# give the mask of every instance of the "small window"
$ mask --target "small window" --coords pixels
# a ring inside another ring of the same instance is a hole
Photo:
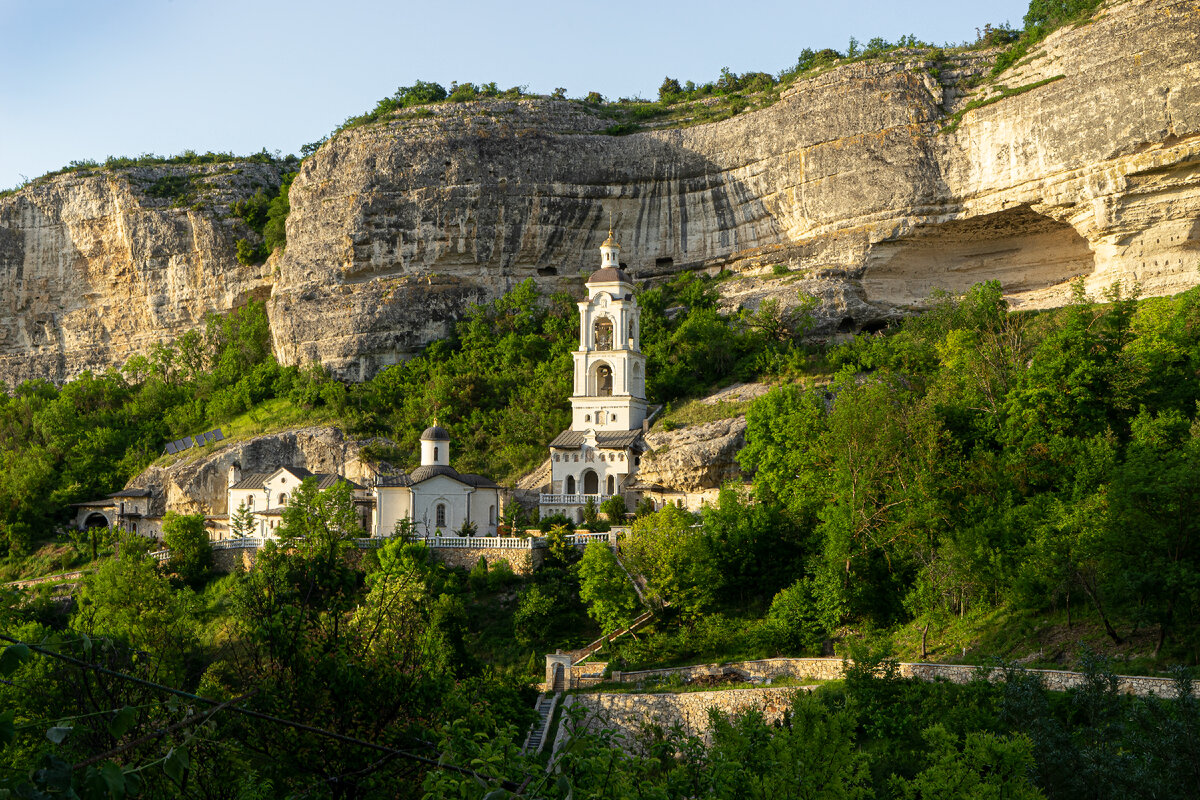
[[[436,507],[436,526],[443,529],[446,525],[446,505],[439,503]]]
[[[281,493],[279,500],[279,507],[283,507],[287,505],[288,495],[285,493]]]
[[[246,507],[249,511],[254,509],[255,497],[252,495],[247,498]]]
[[[496,507],[492,504],[489,508],[489,525],[494,526],[496,523]]]
[[[591,416],[590,414],[586,414],[585,417],[585,422],[591,422]]]
[[[433,459],[435,463],[439,460],[439,447],[435,446],[433,449]]]

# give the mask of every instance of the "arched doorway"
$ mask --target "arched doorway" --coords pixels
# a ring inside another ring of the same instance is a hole
[[[111,526],[108,519],[102,512],[92,512],[85,518],[82,529],[107,528]]]
[[[553,668],[552,692],[561,692],[566,690],[564,678],[564,666],[560,663],[556,663]]]
[[[599,482],[598,477],[595,471],[588,469],[583,476],[583,494],[587,495],[590,494],[594,495],[599,493]]]
[[[607,477],[606,488],[606,493],[611,496],[611,495],[615,494],[615,477],[611,475]]]
[[[576,481],[574,476],[567,476],[564,494],[572,495],[576,494]]]

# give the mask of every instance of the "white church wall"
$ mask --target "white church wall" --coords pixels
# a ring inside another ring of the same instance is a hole
[[[375,529],[372,534],[378,536],[389,536],[395,529],[396,524],[399,520],[410,516],[412,512],[411,493],[407,487],[377,487],[376,494]]]

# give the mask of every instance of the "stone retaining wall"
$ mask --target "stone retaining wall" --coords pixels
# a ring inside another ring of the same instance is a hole
[[[685,679],[718,676],[730,671],[735,672],[744,680],[761,680],[780,677],[803,679],[833,680],[843,677],[845,662],[835,658],[778,658],[664,669],[613,672],[610,681],[622,683],[639,683],[661,679],[670,675],[678,675]],[[926,680],[945,680],[956,683],[965,683],[973,679],[981,667],[966,665],[903,662],[899,664],[899,675]],[[1176,693],[1173,679],[1145,676],[1117,676],[1119,692],[1145,696],[1152,694],[1162,697],[1174,697]],[[1081,687],[1087,682],[1083,673],[1055,670],[1029,669],[1029,673],[1039,677],[1047,689],[1058,691]],[[989,680],[1003,680],[1004,670],[993,669],[988,674]]]
[[[752,710],[760,711],[768,723],[778,722],[790,707],[796,692],[809,690],[814,687],[778,687],[671,693],[582,693],[568,696],[564,704],[563,719],[568,722],[560,726],[559,738],[566,734],[589,730],[612,729],[623,737],[625,748],[635,752],[641,750],[640,741],[655,727],[665,730],[677,727],[685,734],[701,737],[706,745],[711,744],[709,712],[713,708],[728,716]],[[581,724],[568,721],[567,708],[579,706],[587,710]]]
[[[432,557],[451,567],[471,570],[482,555],[490,567],[502,560],[506,561],[516,575],[526,576],[531,575],[542,563],[544,551],[538,548],[522,549],[476,548],[454,548],[432,547],[428,549]]]
[[[213,549],[213,571],[224,573],[241,572],[248,572],[253,568],[258,552],[256,548],[232,548],[228,549]]]

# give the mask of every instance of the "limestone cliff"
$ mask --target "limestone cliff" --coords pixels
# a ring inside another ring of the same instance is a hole
[[[1173,293],[1200,281],[1200,5],[1194,0],[1137,0],[1112,6],[1087,25],[1062,29],[1035,48],[1032,60],[965,95],[956,88],[964,78],[987,71],[989,59],[947,65],[921,61],[850,64],[794,85],[773,107],[717,123],[617,137],[597,135],[604,122],[571,102],[525,101],[437,106],[431,114],[345,131],[305,162],[293,188],[288,240],[271,306],[278,351],[289,362],[317,358],[351,377],[365,376],[442,333],[463,302],[493,295],[529,275],[551,286],[577,286],[581,271],[592,269],[611,212],[628,269],[639,279],[688,268],[751,270],[779,262],[796,271],[835,306],[822,314],[826,324],[851,329],[919,304],[934,288],[961,290],[980,280],[999,278],[1017,305],[1042,306],[1063,302],[1070,278],[1083,275],[1092,291],[1118,280],[1139,281],[1147,294]]]
[[[436,105],[340,133],[304,163],[292,188],[287,249],[270,273],[238,268],[230,255],[229,222],[153,207],[113,178],[61,178],[0,201],[0,377],[69,375],[86,366],[118,362],[150,340],[190,325],[203,310],[228,308],[240,293],[271,286],[270,312],[277,353],[287,363],[319,359],[347,378],[363,378],[445,334],[469,303],[489,299],[528,276],[550,289],[577,289],[614,214],[625,264],[638,280],[696,268],[759,274],[785,264],[799,285],[826,300],[820,318],[826,330],[853,330],[905,312],[936,288],[959,291],[980,280],[1000,279],[1017,305],[1044,306],[1063,302],[1070,278],[1082,275],[1093,292],[1119,280],[1141,282],[1144,294],[1170,294],[1200,282],[1200,6],[1197,0],[1131,0],[1108,7],[1087,25],[1063,28],[1035,48],[1027,62],[965,91],[974,76],[986,76],[993,54],[960,54],[938,62],[918,53],[904,59],[848,64],[794,84],[776,105],[715,123],[615,137],[600,133],[612,120],[571,101],[529,100]],[[750,288],[743,299],[752,306],[765,292]]]
[[[264,300],[270,290],[270,275],[266,266],[243,266],[236,261],[235,239],[254,236],[242,221],[229,214],[230,205],[262,188],[273,190],[279,186],[282,166],[239,162],[192,167],[170,165],[71,172],[45,179],[0,200],[0,381],[12,384],[35,377],[64,381],[86,369],[99,370],[124,363],[131,355],[197,326],[208,311],[227,311],[253,296]]]
[[[370,442],[347,440],[340,429],[329,427],[313,427],[257,436],[243,441],[222,443],[212,452],[191,452],[169,464],[151,466],[130,482],[129,488],[149,488],[153,490],[153,514],[161,514],[168,510],[184,513],[219,514],[227,513],[226,505],[229,468],[236,464],[243,474],[253,472],[271,472],[282,466],[304,467],[314,472],[337,473],[362,484],[375,474],[374,467],[360,458],[360,448]]]

